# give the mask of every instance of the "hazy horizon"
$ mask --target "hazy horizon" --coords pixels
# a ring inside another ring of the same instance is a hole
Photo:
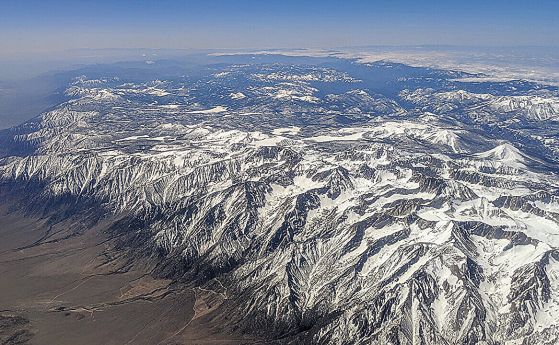
[[[350,0],[342,3],[330,0],[318,2],[289,0],[261,2],[250,0],[232,2],[223,0],[199,2],[174,0],[152,1],[115,1],[77,2],[65,0],[43,1],[4,1],[0,6],[0,56],[16,56],[20,54],[58,52],[69,49],[104,48],[207,49],[309,48],[328,48],[352,46],[385,45],[534,46],[558,47],[559,25],[554,18],[559,11],[559,2],[550,0],[532,1],[519,0],[507,1],[445,1],[433,0],[417,2],[407,0],[387,2]]]
[[[559,2],[548,0],[447,1],[431,0],[421,2],[405,0],[387,2],[352,0],[342,2],[332,1],[265,1],[245,0],[235,1],[213,0],[201,2],[176,0],[146,1],[121,0],[117,1],[22,0],[0,2],[0,111],[14,117],[0,127],[7,127],[44,108],[46,94],[52,91],[50,86],[45,88],[35,87],[39,96],[34,96],[29,85],[44,85],[31,79],[46,73],[69,70],[93,64],[170,59],[183,59],[187,55],[211,52],[252,52],[256,50],[279,51],[286,49],[319,49],[334,50],[352,58],[385,59],[419,65],[429,65],[454,68],[467,64],[498,66],[515,69],[514,77],[529,71],[537,81],[557,83],[559,79],[559,25],[554,17],[559,10]],[[21,97],[33,100],[39,98],[40,102],[31,101],[32,108],[21,107]]]

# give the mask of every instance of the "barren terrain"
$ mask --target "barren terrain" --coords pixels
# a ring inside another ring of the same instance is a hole
[[[208,317],[223,297],[213,292],[174,284],[171,280],[155,279],[137,265],[133,265],[113,251],[102,232],[104,223],[79,235],[65,238],[67,234],[72,233],[70,221],[47,226],[47,220],[25,217],[19,214],[2,210],[0,216],[0,326],[0,344],[7,344],[185,344],[241,344],[254,342],[225,334],[222,330],[211,327]]]

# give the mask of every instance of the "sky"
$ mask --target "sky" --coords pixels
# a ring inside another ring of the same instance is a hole
[[[361,0],[322,0],[318,1],[300,0],[205,0],[201,1],[179,0],[0,0],[0,56],[15,56],[19,54],[49,52],[83,48],[188,48],[208,49],[273,48],[327,48],[369,45],[457,45],[480,46],[559,46],[559,0],[445,0],[391,0],[387,1]]]

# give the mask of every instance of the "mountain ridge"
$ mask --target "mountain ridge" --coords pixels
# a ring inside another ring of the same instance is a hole
[[[0,182],[28,187],[29,196],[47,200],[93,200],[111,213],[129,215],[112,230],[158,258],[154,274],[178,280],[193,279],[203,288],[222,295],[218,319],[228,326],[248,332],[259,324],[261,336],[290,343],[493,344],[557,341],[559,331],[552,321],[559,317],[558,277],[559,205],[553,132],[558,108],[548,106],[545,116],[529,102],[520,102],[512,108],[501,106],[502,98],[479,97],[467,92],[444,91],[461,97],[441,100],[434,91],[405,91],[419,81],[402,80],[400,99],[366,91],[365,77],[320,66],[260,65],[227,65],[200,79],[122,83],[119,79],[90,80],[78,77],[68,89],[71,99],[32,122],[3,133],[5,140],[29,153],[0,159]],[[442,86],[457,74],[436,71]],[[317,82],[337,89],[338,94],[322,92]],[[532,134],[544,121],[549,133]],[[391,65],[371,66],[372,74]],[[431,69],[423,78],[434,84]],[[230,97],[238,91],[246,97]],[[491,130],[500,126],[505,133]],[[557,97],[547,95],[557,105]]]

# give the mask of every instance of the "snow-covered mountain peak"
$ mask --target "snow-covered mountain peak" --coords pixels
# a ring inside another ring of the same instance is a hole
[[[524,164],[526,161],[525,155],[518,149],[511,144],[507,143],[503,143],[488,151],[477,154],[480,157],[488,160],[505,162],[509,164]]]

